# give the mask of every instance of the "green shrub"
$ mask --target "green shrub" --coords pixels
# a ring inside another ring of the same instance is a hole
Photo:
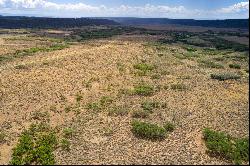
[[[173,132],[175,128],[175,125],[169,122],[166,122],[163,127],[167,130],[165,131],[172,132]]]
[[[13,150],[12,157],[10,163],[12,165],[34,165],[32,164],[41,165],[53,165],[55,164],[55,160],[53,152],[55,149],[57,145],[57,140],[56,135],[45,125],[42,124],[38,125],[33,125],[27,130],[26,130],[22,133],[17,145]]]
[[[154,92],[154,87],[150,85],[147,85],[143,84],[145,85],[141,84],[143,85],[138,85],[134,87],[134,94],[140,95],[143,96],[149,96],[153,94]]]
[[[208,153],[213,156],[217,156],[222,157],[228,160],[232,161],[236,164],[241,164],[243,160],[244,161],[248,161],[249,159],[249,139],[244,138],[244,139],[233,138],[226,134],[222,132],[213,131],[213,130],[206,128],[203,132],[205,142],[206,146],[208,149]]]
[[[235,74],[227,73],[223,73],[221,74],[211,74],[211,78],[214,79],[221,81],[230,80],[237,80],[241,78],[241,76]]]
[[[237,64],[230,64],[229,67],[232,68],[237,69],[241,69],[241,65]]]
[[[160,127],[157,125],[144,122],[134,121],[132,123],[132,131],[134,135],[140,138],[155,140],[160,140],[165,138],[166,134],[166,130],[164,128]]]

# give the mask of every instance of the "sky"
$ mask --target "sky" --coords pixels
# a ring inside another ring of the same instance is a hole
[[[0,0],[0,15],[12,15],[35,16],[58,17],[130,17],[153,18],[164,18],[187,19],[226,19],[249,18],[249,0]]]

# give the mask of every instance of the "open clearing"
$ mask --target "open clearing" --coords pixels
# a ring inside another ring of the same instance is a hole
[[[202,132],[204,128],[209,128],[227,133],[234,137],[249,137],[249,102],[248,98],[249,84],[248,64],[245,60],[238,62],[234,60],[224,58],[224,56],[233,57],[243,53],[223,51],[210,56],[200,48],[191,52],[193,56],[187,57],[191,51],[178,44],[170,45],[156,45],[152,42],[148,42],[147,37],[130,38],[120,36],[107,39],[99,39],[75,43],[61,50],[35,52],[32,56],[17,57],[12,60],[0,63],[0,130],[6,134],[5,142],[0,144],[0,164],[8,164],[11,159],[12,150],[15,146],[22,131],[35,122],[45,122],[56,129],[58,135],[62,135],[62,130],[70,127],[73,131],[72,137],[69,138],[70,150],[66,151],[59,147],[54,153],[56,164],[199,164],[232,164],[230,161],[213,157],[207,154]],[[135,137],[131,131],[131,124],[134,119],[155,124],[162,125],[167,121],[173,123],[176,127],[174,131],[168,134],[164,140],[156,141],[142,139]],[[17,49],[21,50],[29,48],[47,46],[53,41],[20,35],[0,37],[0,55],[13,54]],[[156,102],[162,105],[145,118],[134,118],[133,112],[142,109],[140,104],[146,101]],[[211,74],[217,73],[233,73],[241,76],[239,80],[231,80],[219,81],[211,78]],[[142,84],[153,86],[152,94],[143,96],[130,93],[136,86]],[[134,66],[138,64],[146,64],[154,66],[142,73]],[[212,63],[205,63],[216,58],[223,58],[219,63],[223,66],[207,67]],[[120,108],[125,109],[127,113],[119,113],[115,117],[110,113],[113,108]],[[236,62],[241,64],[241,69],[230,68],[228,65]]]

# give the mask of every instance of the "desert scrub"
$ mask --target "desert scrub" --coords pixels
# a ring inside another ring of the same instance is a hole
[[[141,108],[144,108],[142,109],[148,111],[152,113],[153,111],[153,109],[158,108],[162,107],[160,106],[162,105],[158,102],[150,101],[143,101],[145,102],[141,103]]]
[[[135,118],[145,118],[149,117],[150,113],[149,111],[145,110],[136,110],[132,112],[132,117]]]
[[[25,65],[18,65],[14,67],[16,68],[14,69],[25,70],[29,68]]]
[[[213,131],[213,130],[207,128],[203,130],[203,134],[206,146],[210,155],[224,158],[233,162],[236,164],[242,164],[243,161],[249,161],[249,139],[247,138],[233,138],[230,136],[222,132]]]
[[[88,110],[92,110],[97,111],[101,109],[100,104],[95,102],[91,103],[88,103],[86,107]]]
[[[124,116],[128,115],[128,111],[129,112],[127,108],[121,107],[117,107],[119,106],[115,107],[114,107],[108,110],[108,116],[114,116],[115,117],[120,116]]]
[[[211,74],[211,78],[214,79],[221,81],[230,80],[237,80],[241,78],[242,77],[236,74],[228,73],[221,73],[219,74]]]
[[[36,111],[32,113],[31,114],[31,118],[35,120],[44,121],[49,121],[50,120],[50,116],[48,112],[47,111],[45,112]]]
[[[69,151],[70,149],[70,143],[68,139],[63,138],[60,142],[60,147],[63,149],[61,150]]]
[[[200,62],[202,66],[209,68],[214,68],[221,69],[225,67],[221,64],[217,63],[216,63],[212,61],[208,60],[201,60]]]
[[[48,47],[35,47],[23,50],[18,50],[14,53],[14,57],[16,58],[25,56],[32,55],[38,52],[48,52],[57,50],[61,50],[68,47],[68,45],[66,44],[56,44],[52,45]]]
[[[137,69],[138,70],[137,73],[139,76],[144,76],[149,72],[155,69],[155,66],[154,66],[150,64],[143,63],[139,63],[139,64],[134,65],[134,69]]]
[[[122,73],[125,72],[126,68],[126,66],[120,62],[118,62],[116,63],[117,67],[117,68],[121,74]]]
[[[137,137],[147,139],[155,140],[159,140],[164,139],[166,135],[166,130],[162,127],[157,126],[159,125],[143,122],[137,121],[133,121],[132,124],[132,133]]]
[[[0,144],[1,144],[5,143],[6,139],[6,134],[2,131],[0,131]]]
[[[241,69],[241,65],[239,64],[229,64],[229,67],[235,69]]]
[[[173,132],[175,128],[175,125],[173,123],[167,122],[166,122],[163,127],[165,128],[167,132]]]
[[[137,95],[144,96],[149,96],[153,94],[154,92],[154,87],[150,85],[144,84],[140,84],[142,85],[138,85],[134,87],[133,93]]]
[[[76,101],[79,102],[82,100],[83,96],[82,95],[78,93],[77,95],[76,93]]]
[[[66,138],[71,138],[73,136],[74,130],[75,129],[69,128],[65,128],[63,131],[63,137]]]
[[[102,96],[104,97],[101,97],[100,101],[100,105],[103,106],[107,106],[111,104],[112,104],[113,100],[112,97],[106,96]]]
[[[56,149],[57,145],[57,139],[55,134],[47,125],[40,123],[42,124],[36,125],[31,125],[31,127],[23,132],[22,133],[16,146],[13,150],[13,151],[10,163],[12,165],[43,165],[53,165],[55,164],[55,160],[53,152]]]
[[[161,75],[159,74],[153,74],[151,77],[151,79],[161,79]]]
[[[183,84],[179,83],[175,84],[173,84],[170,86],[172,90],[175,90],[182,91],[187,89],[187,86]]]

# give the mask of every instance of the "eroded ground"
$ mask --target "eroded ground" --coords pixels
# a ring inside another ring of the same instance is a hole
[[[233,57],[243,53],[222,51],[209,54],[200,48],[191,53],[196,56],[189,56],[191,52],[179,45],[155,45],[142,37],[136,40],[124,37],[101,40],[93,40],[72,45],[65,49],[48,52],[38,52],[31,56],[27,56],[4,62],[0,66],[0,128],[7,136],[6,141],[0,144],[0,164],[8,164],[11,158],[12,149],[16,144],[20,133],[31,124],[38,121],[45,121],[57,129],[71,128],[75,131],[70,141],[70,151],[65,151],[58,147],[55,153],[57,164],[230,164],[230,162],[210,157],[206,152],[202,134],[202,130],[207,127],[220,131],[224,131],[235,137],[249,137],[249,121],[248,96],[249,76],[246,70],[248,66],[247,62],[240,61],[241,69],[231,69],[228,65],[236,60],[224,56]],[[147,118],[139,120],[162,125],[166,120],[176,124],[176,129],[162,141],[154,141],[139,139],[134,136],[131,131],[132,112],[141,109],[142,101],[154,101],[164,104],[164,107],[156,109]],[[36,40],[14,40],[12,36],[0,37],[0,55],[15,52],[16,48],[21,49],[20,42],[24,47],[47,44],[46,41]],[[135,86],[142,83],[152,85],[155,90],[152,96],[144,97],[128,93]],[[220,81],[211,79],[210,74],[228,72],[241,75],[241,80]],[[133,66],[139,63],[145,63],[154,65],[155,69],[141,76]],[[201,61],[217,59],[224,68],[213,68],[202,65]],[[123,107],[129,113],[121,116],[110,116],[109,111],[114,107]],[[99,108],[89,108],[90,103],[99,104],[104,97],[112,99],[109,103]],[[186,88],[181,90],[171,88],[171,85],[182,84]]]

